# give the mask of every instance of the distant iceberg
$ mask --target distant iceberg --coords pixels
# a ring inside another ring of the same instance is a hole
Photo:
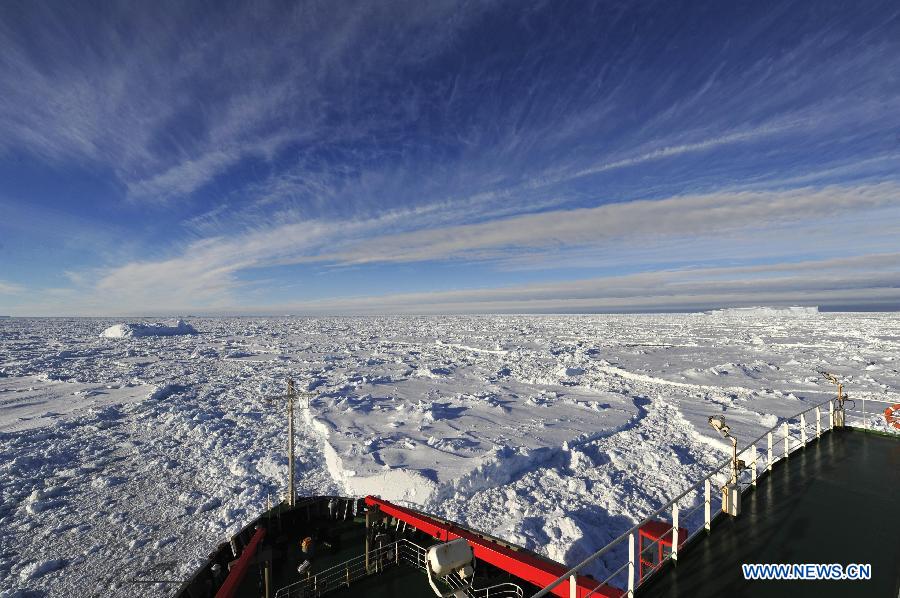
[[[123,323],[114,325],[104,330],[99,336],[103,338],[127,338],[157,336],[191,335],[199,333],[194,327],[183,320],[179,319],[173,323],[159,323],[155,324],[135,323]]]
[[[757,307],[728,308],[713,310],[705,312],[708,315],[741,316],[790,316],[799,317],[810,316],[818,314],[819,310],[818,306],[813,306],[809,307],[803,306],[776,307],[766,306],[755,306]]]

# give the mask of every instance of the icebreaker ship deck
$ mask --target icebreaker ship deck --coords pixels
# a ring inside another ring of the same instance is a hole
[[[732,458],[531,597],[540,598],[566,586],[574,597],[605,595],[602,591],[583,594],[575,581],[579,572],[602,562],[610,572],[601,582],[608,588],[622,588],[623,595],[657,597],[776,596],[857,596],[894,598],[900,595],[900,436],[893,414],[900,406],[882,400],[849,401],[838,381],[838,398],[812,406],[792,417],[784,418],[759,437],[739,448],[723,417],[711,416],[708,423],[734,445]],[[773,579],[770,568],[764,579],[746,579],[743,565],[781,564],[780,579]]]
[[[714,524],[710,533],[685,546],[676,566],[667,567],[640,589],[636,595],[656,598],[683,596],[872,596],[897,597],[900,589],[900,439],[852,429],[846,429],[824,436],[773,467],[772,472],[745,496],[741,516],[722,518]],[[744,580],[742,563],[776,563],[871,564],[871,579],[863,581],[807,580]]]

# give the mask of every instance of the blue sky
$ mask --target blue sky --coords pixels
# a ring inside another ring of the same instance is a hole
[[[699,309],[727,305],[802,304],[836,308],[896,309],[900,302],[900,7],[896,2],[664,2],[122,2],[107,4],[13,1],[0,3],[0,313],[27,315],[126,315],[184,313],[310,313],[584,312]]]

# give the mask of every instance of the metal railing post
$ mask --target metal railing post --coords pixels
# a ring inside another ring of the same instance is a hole
[[[753,455],[754,453],[753,464],[752,486],[755,487],[757,486],[758,470],[758,451],[756,446],[754,443],[753,448]]]
[[[774,458],[773,460],[773,433],[770,431],[767,436],[768,436],[768,466],[767,468],[770,473],[773,465]]]
[[[821,418],[820,407],[816,406],[815,410],[816,418],[816,437],[818,440],[821,436]]]
[[[862,402],[863,406],[863,429],[868,429],[867,423],[866,404],[866,400],[863,396]]]
[[[711,484],[708,477],[705,481],[704,489],[705,501],[705,522],[704,526],[706,531],[710,531],[711,527]]]
[[[576,575],[572,574],[569,578],[569,590],[570,598],[577,598],[577,590]]]
[[[679,509],[676,501],[673,505],[672,543],[672,551],[671,555],[673,561],[677,561],[678,557],[678,537],[679,515]]]
[[[628,597],[633,598],[635,585],[635,542],[634,533],[629,535],[629,556],[628,579]]]
[[[807,443],[806,423],[805,414],[801,414],[800,418],[801,426],[801,441],[803,446],[805,447]]]
[[[784,458],[787,459],[789,455],[789,427],[786,421],[783,425],[783,430],[785,435],[784,450]]]

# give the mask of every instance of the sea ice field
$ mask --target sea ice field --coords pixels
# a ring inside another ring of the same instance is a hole
[[[285,391],[288,376],[311,395],[297,404],[298,494],[377,495],[459,521],[572,565],[608,542],[726,459],[730,446],[707,425],[709,415],[724,415],[738,439],[748,441],[779,421],[835,394],[835,387],[818,373],[824,369],[841,377],[856,407],[863,398],[900,402],[900,314],[817,313],[813,310],[739,310],[705,314],[531,316],[187,318],[185,322],[154,327],[155,320],[0,318],[0,596],[169,596],[213,548],[283,495],[287,481]],[[864,416],[871,427],[886,428],[877,403]]]

